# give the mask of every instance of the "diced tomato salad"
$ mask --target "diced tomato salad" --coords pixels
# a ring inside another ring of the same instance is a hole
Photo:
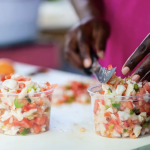
[[[65,85],[58,86],[55,90],[52,96],[52,103],[57,105],[65,103],[69,103],[76,102],[84,104],[86,103],[90,103],[90,97],[87,91],[87,88],[93,84],[94,80],[91,80],[93,81],[88,83],[77,81],[71,81]]]
[[[122,79],[119,77],[114,74],[116,73],[114,73],[110,80],[106,83],[95,87],[95,93],[97,94],[91,93],[91,95],[93,106],[94,120],[96,133],[102,136],[118,138],[123,137],[138,138],[138,137],[143,135],[150,134],[150,82],[146,82],[142,83],[142,82],[137,83],[134,81],[132,81],[130,77],[128,78]],[[108,70],[112,69],[112,65],[108,65]],[[99,88],[99,92],[97,92],[98,87]],[[93,87],[92,91],[93,93],[94,89]]]
[[[34,82],[29,78],[24,78],[23,76],[16,74],[12,75],[9,75],[4,78],[3,78],[1,86],[0,95],[0,132],[9,135],[14,135],[18,134],[25,135],[29,133],[33,133],[38,134],[38,133],[47,131],[49,128],[50,115],[51,101],[51,95],[54,89],[57,85],[55,84],[51,85],[49,82],[43,83],[38,83]]]

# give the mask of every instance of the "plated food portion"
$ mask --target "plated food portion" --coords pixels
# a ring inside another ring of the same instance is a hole
[[[23,76],[16,74],[12,75],[9,75],[4,78],[2,78],[2,83],[0,83],[0,133],[3,133],[9,135],[15,135],[18,133],[22,135],[26,135],[28,133],[38,133],[47,131],[49,128],[50,115],[51,103],[51,96],[54,89],[57,85],[56,84],[52,85],[48,82],[43,83],[39,82],[35,82],[33,81],[29,78],[24,78]]]
[[[88,90],[91,96],[92,105],[94,117],[95,131],[98,134],[102,136],[109,137],[127,137],[136,138],[142,135],[150,134],[150,83],[148,82],[143,83],[143,82],[136,83],[129,78],[122,79],[114,74],[113,75],[109,81],[105,84],[100,85],[92,87],[91,86]],[[110,65],[108,69],[112,68]]]
[[[52,103],[56,105],[59,105],[65,103],[69,103],[76,102],[84,104],[89,103],[90,103],[90,97],[87,91],[87,88],[92,85],[92,84],[96,82],[97,81],[92,80],[88,82],[76,81],[71,81],[64,85],[61,85],[56,88],[52,96]]]

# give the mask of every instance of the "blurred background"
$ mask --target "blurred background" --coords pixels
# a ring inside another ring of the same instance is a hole
[[[64,47],[65,35],[68,29],[74,24],[78,22],[78,18],[69,0],[0,0],[0,11],[1,9],[0,18],[0,58],[7,58],[15,61],[29,64],[61,70],[76,73],[82,74],[84,73],[70,66],[64,59],[63,55]]]

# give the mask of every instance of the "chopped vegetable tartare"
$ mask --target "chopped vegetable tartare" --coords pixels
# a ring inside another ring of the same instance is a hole
[[[59,105],[57,104],[70,103],[74,102],[83,103],[90,103],[90,97],[87,91],[87,87],[89,87],[90,83],[86,83],[77,81],[72,81],[65,85],[59,86],[58,86],[55,90],[52,96],[52,103],[56,104]]]
[[[22,134],[20,135],[25,135],[28,133],[38,133],[47,131],[49,128],[50,115],[51,101],[51,97],[53,90],[56,85],[52,85],[48,82],[44,83],[40,83],[34,82],[29,78],[25,78],[22,76],[18,74],[13,74],[15,75],[9,75],[4,78],[1,79],[0,88],[0,133],[3,133],[9,135],[15,135],[18,133]]]
[[[106,84],[102,84],[101,86],[97,86],[89,88],[89,90],[92,100],[94,116],[94,120],[95,128],[96,133],[102,136],[111,137],[127,137],[136,138],[140,136],[141,135],[150,134],[150,82],[141,83],[143,82],[141,82],[137,83],[129,78],[122,79],[114,74],[111,78]],[[108,69],[112,69],[112,66],[109,66]]]

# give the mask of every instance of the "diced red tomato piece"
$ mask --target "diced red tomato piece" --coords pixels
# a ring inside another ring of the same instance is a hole
[[[33,125],[34,123],[35,125],[35,119],[31,119],[33,120],[30,120],[31,128]]]
[[[128,101],[127,104],[127,108],[131,110],[133,109],[133,105],[131,101]]]
[[[106,112],[105,111],[104,116],[107,117],[111,116],[112,113],[110,112]]]
[[[50,86],[50,83],[48,82],[45,83],[47,84],[45,85]]]
[[[36,108],[36,104],[35,103],[31,103],[29,104],[28,105],[29,109],[33,109]]]
[[[140,106],[144,106],[146,102],[143,100],[139,100],[138,105]]]
[[[47,119],[48,119],[48,117],[44,115],[41,117],[36,117],[35,122],[37,125],[41,125],[41,126],[45,124]]]
[[[119,133],[122,133],[122,127],[118,125],[115,125],[114,129]]]
[[[39,100],[41,101],[36,101],[36,104],[42,106],[44,102],[43,100]]]
[[[104,95],[105,91],[102,91],[100,94]]]
[[[139,92],[135,95],[142,95],[146,94],[146,92],[144,88],[139,88]]]
[[[4,125],[10,124],[9,123],[10,118],[4,121]]]
[[[21,122],[23,127],[28,128],[32,127],[31,126],[30,121],[28,119],[24,118]]]
[[[5,79],[11,79],[11,75],[7,75],[6,77],[5,75]]]
[[[30,78],[24,78],[24,81],[30,81],[32,79]]]
[[[146,83],[143,88],[147,90],[145,91],[148,91],[150,94],[150,87],[149,83]]]
[[[58,84],[53,84],[49,86],[48,86],[47,90],[53,89],[54,88],[58,86]],[[76,91],[81,91],[79,89]]]
[[[23,89],[25,86],[25,84],[23,83],[19,83],[19,88]]]
[[[42,88],[40,92],[46,91],[46,88]]]
[[[38,134],[41,130],[41,126],[40,126],[36,124],[34,124],[33,127],[34,133]]]
[[[14,79],[17,81],[24,81],[24,77],[22,76],[20,76]]]
[[[125,127],[129,127],[130,125],[128,121],[124,121],[124,125]]]
[[[150,102],[147,102],[144,107],[145,107],[146,112],[149,112],[150,110]]]
[[[111,64],[109,65],[108,66],[108,70],[111,70],[113,68]]]
[[[38,113],[42,112],[42,109],[40,108],[36,108]]]
[[[104,100],[100,100],[100,103],[103,105],[105,105],[105,101]]]
[[[29,109],[27,105],[26,105],[22,107],[23,111],[25,112],[29,111]]]
[[[19,131],[20,134],[24,129],[25,128],[20,128]]]
[[[128,86],[128,84],[126,83],[124,85],[126,89]]]
[[[93,113],[94,111],[95,115],[99,107],[99,104],[100,100],[98,99],[96,100],[95,101]]]
[[[139,106],[140,112],[146,112],[145,108],[143,107],[145,106],[141,106],[140,108]]]
[[[5,80],[6,80],[4,75],[0,75],[2,76],[0,78],[3,83]]]
[[[30,121],[28,119],[24,118],[23,119],[22,121],[14,120],[12,124],[14,126],[20,126],[26,128],[30,128],[31,126]]]
[[[17,90],[17,93],[20,93],[21,91],[22,90]]]

